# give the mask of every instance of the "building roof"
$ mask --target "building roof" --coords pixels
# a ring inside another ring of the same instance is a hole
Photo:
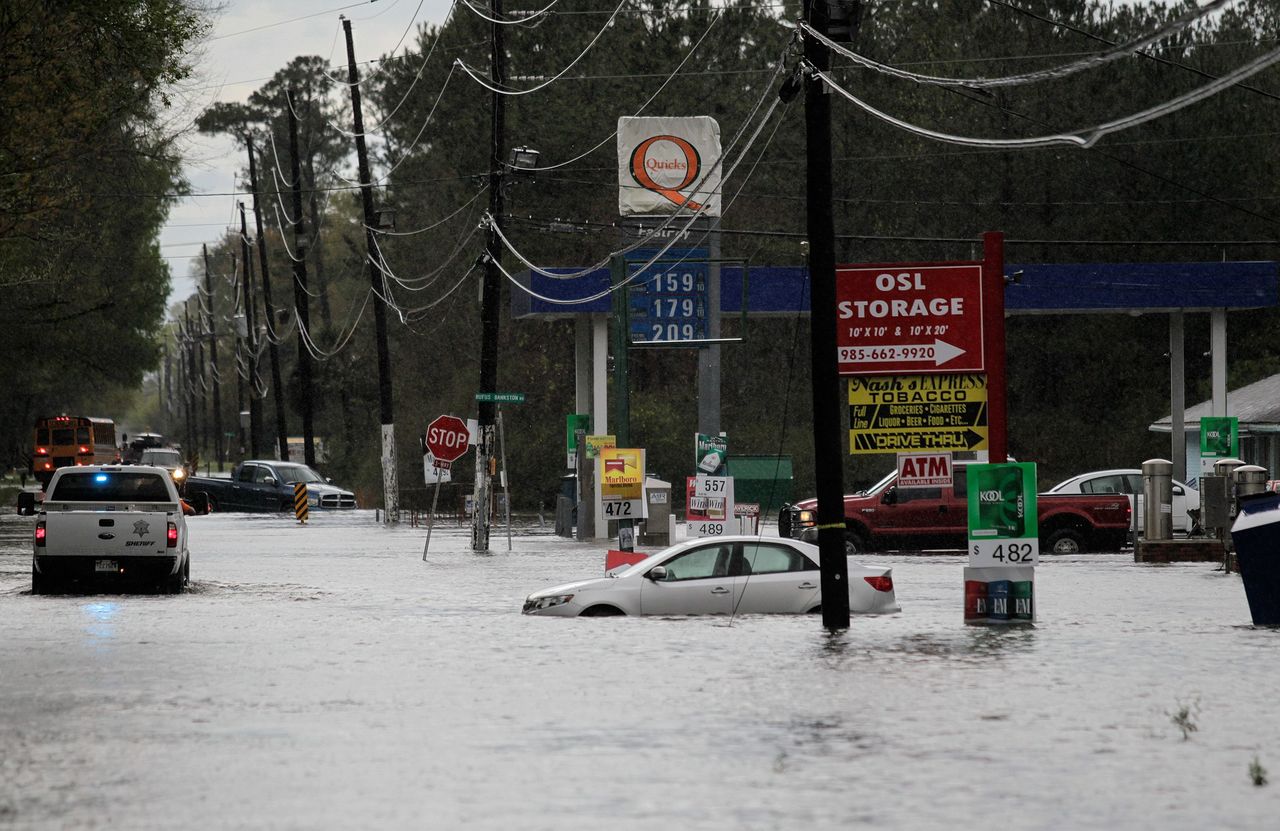
[[[1280,433],[1280,373],[1229,392],[1227,398],[1227,415],[1238,418],[1240,433]],[[1198,429],[1201,417],[1212,416],[1212,400],[1207,400],[1185,409],[1184,422],[1188,430]],[[1166,416],[1148,427],[1153,432],[1169,432],[1171,428],[1171,415]]]

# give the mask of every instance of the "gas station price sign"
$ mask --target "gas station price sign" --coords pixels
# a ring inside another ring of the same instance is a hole
[[[709,271],[705,250],[678,251],[672,250],[662,259],[643,267],[654,251],[639,262],[629,260],[627,264],[628,277],[632,278],[628,284],[628,326],[630,341],[634,343],[669,343],[677,346],[682,341],[697,341],[709,338],[707,316]]]

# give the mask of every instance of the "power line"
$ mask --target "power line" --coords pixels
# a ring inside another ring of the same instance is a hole
[[[209,41],[219,40],[259,31],[324,15],[342,11],[377,2],[377,0],[364,0],[362,2],[350,4],[275,22],[221,35],[210,37]]]

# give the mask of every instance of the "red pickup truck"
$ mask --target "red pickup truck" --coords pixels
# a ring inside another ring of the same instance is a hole
[[[899,489],[896,485],[896,470],[866,490],[845,496],[846,545],[850,553],[898,549],[965,549],[967,545],[967,498],[965,465],[955,465],[951,487]],[[1065,554],[1092,551],[1117,551],[1129,541],[1132,508],[1125,495],[1037,494],[1041,553]],[[782,536],[798,538],[816,523],[817,499],[810,499],[782,507],[779,516],[779,531]]]

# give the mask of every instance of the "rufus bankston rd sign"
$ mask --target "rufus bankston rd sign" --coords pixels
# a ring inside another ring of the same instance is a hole
[[[877,266],[838,266],[836,275],[838,364],[840,375],[871,375],[938,372],[959,373],[984,371],[982,288],[982,265],[978,263],[932,265],[900,264]]]

